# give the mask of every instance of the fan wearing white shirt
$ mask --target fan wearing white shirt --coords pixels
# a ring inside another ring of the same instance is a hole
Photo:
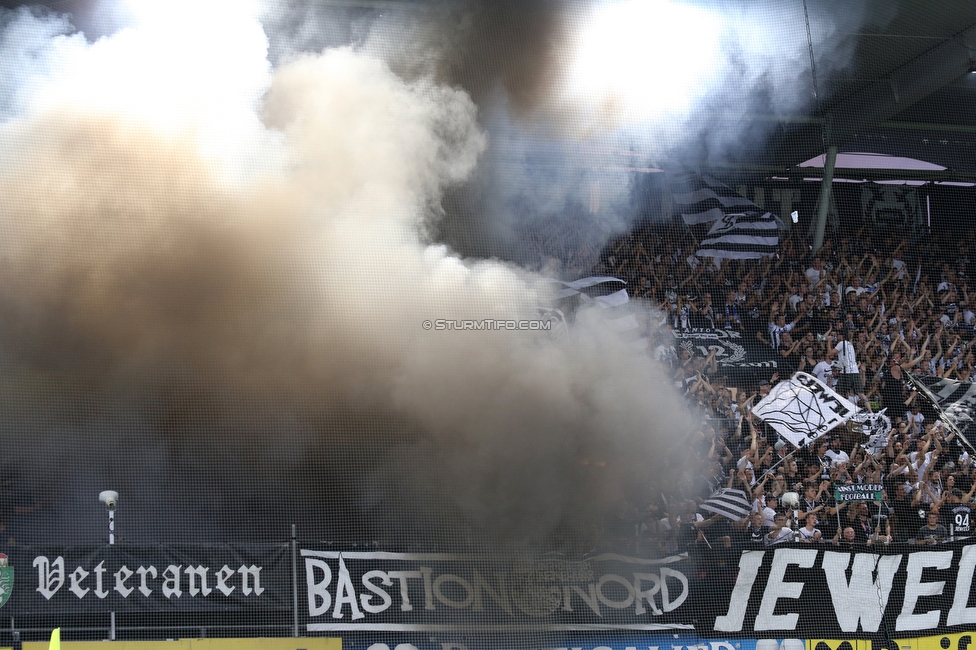
[[[833,386],[835,382],[833,378],[833,366],[828,360],[822,360],[816,364],[813,369],[812,374],[825,384],[829,386]]]
[[[839,436],[836,436],[831,439],[830,448],[827,450],[825,455],[831,459],[832,465],[836,466],[842,463],[849,463],[850,459],[849,455],[841,449],[841,440]]]
[[[816,528],[817,523],[818,523],[816,514],[811,513],[806,516],[806,524],[798,530],[798,537],[800,542],[810,543],[819,542],[823,542],[822,532]]]
[[[837,386],[837,391],[845,397],[852,394],[860,396],[866,404],[867,400],[863,398],[863,387],[858,367],[854,345],[847,338],[844,329],[837,331],[838,341],[835,347],[828,352],[828,358],[836,357],[840,365],[840,375]]]

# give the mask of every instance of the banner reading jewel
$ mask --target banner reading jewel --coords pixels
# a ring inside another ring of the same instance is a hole
[[[973,577],[976,566],[976,545],[975,541],[926,546],[880,546],[859,550],[834,547],[790,546],[743,552],[739,558],[734,584],[723,594],[713,600],[717,607],[698,629],[701,634],[741,633],[756,636],[816,636],[822,638],[849,638],[853,636],[915,636],[973,629],[976,623],[976,596],[973,592]]]

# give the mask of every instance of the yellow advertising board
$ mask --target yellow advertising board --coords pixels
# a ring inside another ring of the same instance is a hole
[[[806,650],[872,650],[871,640],[835,639],[806,639]]]
[[[338,638],[238,638],[186,639],[171,641],[117,641],[113,642],[99,641],[73,642],[61,642],[61,650],[342,650],[342,640]],[[48,650],[48,642],[23,642],[23,650]]]
[[[189,650],[190,639],[183,641],[61,641],[61,650],[88,650],[92,648],[103,648],[115,650]],[[48,641],[24,641],[24,650],[48,650]]]
[[[964,632],[953,634],[939,635],[907,639],[896,639],[897,648],[892,650],[976,650],[974,646],[974,638],[976,638],[976,632]]]

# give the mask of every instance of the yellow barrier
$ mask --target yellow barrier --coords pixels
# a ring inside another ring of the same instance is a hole
[[[183,641],[61,641],[61,650],[92,650],[99,648],[117,650],[190,650],[190,639]],[[48,650],[47,641],[29,641],[24,643],[24,650]],[[229,648],[233,646],[223,646]]]
[[[872,650],[871,640],[851,640],[811,639],[806,639],[806,650]]]
[[[966,650],[970,648],[976,650],[974,643],[976,639],[976,632],[965,632],[961,633],[941,635],[907,639],[896,639],[897,648],[901,650]]]
[[[61,642],[62,650],[342,650],[342,640],[338,638],[238,638],[234,639],[214,638],[212,639],[185,639],[173,641],[115,641]],[[48,642],[24,642],[23,650],[48,650]]]
[[[189,650],[342,650],[342,638],[283,638],[219,639],[190,639]]]

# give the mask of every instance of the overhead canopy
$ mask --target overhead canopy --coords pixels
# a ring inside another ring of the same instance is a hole
[[[891,18],[858,31],[851,67],[841,74],[821,80],[822,109],[789,115],[754,113],[746,117],[761,132],[769,134],[761,150],[741,155],[734,161],[701,163],[711,173],[724,179],[778,175],[799,178],[806,172],[802,168],[819,157],[821,167],[826,145],[836,145],[840,151],[877,153],[926,161],[934,167],[919,168],[927,180],[976,181],[976,74],[970,74],[976,67],[976,3],[953,0],[903,0],[869,5],[867,11],[888,12]],[[868,179],[890,179],[889,167],[855,166]],[[837,168],[855,168],[838,162]]]

